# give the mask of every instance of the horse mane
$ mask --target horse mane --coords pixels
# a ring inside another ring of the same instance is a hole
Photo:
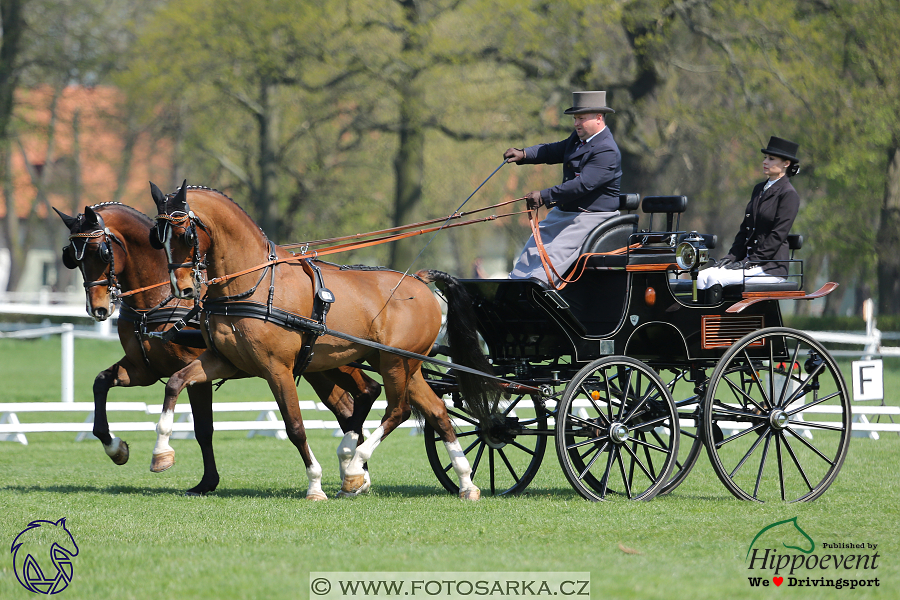
[[[228,200],[236,206],[262,233],[268,240],[268,237],[262,229],[240,204],[223,192],[207,186],[197,185],[190,185],[186,186],[186,190],[207,191],[212,192]],[[167,200],[173,198],[180,191],[181,187],[180,186],[173,192],[166,195]]]
[[[148,226],[152,226],[154,222],[151,218],[142,212],[130,206],[117,202],[110,201],[95,204],[90,206],[91,209],[96,209],[110,207],[121,207],[132,213],[136,217],[143,220]]]

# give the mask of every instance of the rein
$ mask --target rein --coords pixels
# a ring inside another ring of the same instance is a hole
[[[630,250],[640,246],[640,244],[635,244],[604,253],[588,253],[580,255],[573,265],[572,276],[567,278],[557,272],[545,250],[541,237],[537,216],[538,208],[528,211],[529,224],[532,231],[536,247],[550,285],[559,292],[570,283],[578,281],[585,271],[589,257],[603,255],[620,255],[628,253]],[[556,280],[561,282],[558,286]]]
[[[437,231],[440,227],[427,228],[403,234],[395,233],[424,225],[446,222],[446,217],[418,223],[366,233],[360,233],[348,236],[281,245],[282,248],[302,247],[301,254],[292,253],[292,257],[270,260],[242,271],[218,277],[207,281],[207,284],[220,284],[237,277],[281,263],[297,261],[359,249]],[[526,213],[526,210],[469,220],[444,226],[445,229],[485,222]],[[356,240],[379,234],[393,234],[354,243],[346,243],[311,251],[307,250],[309,246],[348,240]],[[508,205],[522,199],[518,198],[464,213],[455,213],[448,218],[453,219],[483,211]],[[167,281],[120,293],[118,297],[125,297],[167,285],[168,281]],[[191,217],[188,215],[174,217],[160,213],[157,217],[178,226]],[[176,265],[170,265],[174,268],[193,266],[193,263],[183,263]],[[201,228],[207,229],[201,224]]]
[[[381,234],[393,233],[427,225],[444,222],[465,216],[515,203],[524,198],[517,198],[486,207],[464,212],[456,212],[445,218],[443,217],[430,220],[367,233],[360,233],[352,235],[311,241],[299,243],[283,244],[282,247],[287,248],[295,247],[312,246],[328,243],[340,242],[353,239],[358,239]],[[492,220],[502,217],[525,213],[526,211],[515,212],[497,216],[495,215],[486,219],[474,220],[453,225],[446,226],[451,227],[480,222],[484,220]]]
[[[273,266],[277,264],[319,258],[317,257],[344,252],[395,241],[444,229],[484,222],[524,213],[523,211],[501,214],[435,227],[426,228],[404,233],[396,233],[363,241],[340,244],[318,250],[308,251],[308,246],[316,242],[304,243],[300,254],[294,254],[290,257],[270,260],[255,266],[233,273],[208,280],[207,284],[211,285],[223,283],[231,279]],[[409,229],[420,225],[447,221],[446,217],[434,220],[366,234],[358,234],[341,238],[334,238],[335,241],[343,239],[353,239],[390,231]],[[485,210],[512,203],[521,199],[516,199],[478,210]],[[455,213],[449,218],[454,218],[461,213]],[[297,246],[301,244],[291,244],[283,247]],[[319,240],[323,242],[329,240]]]

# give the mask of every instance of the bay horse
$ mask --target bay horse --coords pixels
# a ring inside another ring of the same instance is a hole
[[[368,361],[382,376],[388,407],[379,427],[348,456],[339,496],[354,496],[363,484],[363,466],[381,441],[415,410],[441,435],[459,481],[460,499],[479,500],[481,491],[471,481],[471,469],[451,423],[444,402],[435,395],[421,373],[422,360],[390,350],[428,355],[440,331],[442,317],[440,307],[427,283],[438,280],[458,291],[464,288],[445,272],[429,271],[410,276],[383,269],[342,268],[317,261],[296,259],[289,251],[272,243],[258,226],[233,200],[213,190],[190,188],[184,183],[176,193],[166,196],[151,182],[151,194],[157,207],[157,243],[167,248],[172,293],[181,298],[194,298],[201,292],[203,275],[197,265],[204,263],[209,278],[203,300],[203,329],[211,348],[167,381],[163,410],[165,415],[185,387],[232,375],[241,370],[266,379],[278,404],[289,436],[301,455],[309,481],[307,499],[325,499],[321,486],[321,468],[308,445],[293,378],[296,369],[317,372],[354,362]],[[454,346],[454,363],[483,369],[488,363],[475,340],[473,329],[467,329],[474,343]],[[465,329],[456,317],[466,305],[456,294],[448,294],[448,331]],[[347,435],[342,447],[352,449],[355,432]],[[208,241],[206,256],[199,253],[200,240]],[[464,397],[464,402],[474,404],[482,398]],[[457,372],[461,388],[467,374]],[[478,375],[467,377],[484,382]]]
[[[80,270],[84,279],[87,313],[98,321],[107,320],[114,311],[114,300],[121,295],[118,335],[125,355],[96,376],[93,388],[95,410],[93,432],[115,464],[123,466],[129,459],[128,443],[110,434],[106,406],[110,387],[148,386],[178,371],[195,360],[205,348],[197,323],[192,321],[169,342],[158,335],[170,330],[178,320],[186,317],[194,302],[176,299],[170,294],[165,252],[150,245],[150,234],[155,222],[133,208],[115,202],[84,207],[84,213],[71,217],[54,208],[70,231],[70,244],[63,249],[62,261],[67,268]],[[309,374],[307,379],[321,400],[334,411],[343,430],[361,432],[363,422],[380,391],[380,386],[359,369],[344,367],[340,370]],[[188,389],[194,419],[195,435],[201,449],[204,468],[201,482],[186,492],[190,495],[202,495],[215,490],[219,482],[212,446],[213,427],[212,382],[204,382]],[[174,451],[170,449],[167,464],[157,464],[150,469],[159,472],[174,464]],[[234,377],[247,377],[245,373],[236,373]]]

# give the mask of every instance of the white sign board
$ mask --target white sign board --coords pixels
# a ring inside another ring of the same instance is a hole
[[[856,361],[852,362],[852,372],[853,400],[858,401],[883,399],[883,365],[882,360],[869,360],[867,361]]]

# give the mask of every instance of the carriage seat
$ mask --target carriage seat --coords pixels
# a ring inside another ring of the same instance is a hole
[[[639,214],[630,212],[640,207],[640,194],[620,194],[619,210],[629,212],[606,220],[597,226],[584,240],[579,254],[594,254],[610,252],[628,246],[630,236],[638,231]],[[624,257],[616,256],[593,256],[588,261],[587,267],[624,266]]]
[[[723,299],[730,300],[740,300],[745,292],[771,292],[798,291],[801,283],[795,279],[777,283],[755,283],[752,278],[747,278],[743,284],[730,285],[723,288]],[[669,283],[673,293],[677,295],[692,293],[692,282],[688,279],[672,279]],[[789,234],[787,239],[792,259],[794,251],[802,248],[804,240],[803,234]],[[715,247],[716,240],[714,236],[702,235],[707,243],[707,247],[711,249]],[[709,237],[713,237],[712,244],[711,247]]]
[[[678,224],[680,221],[680,214],[685,212],[689,198],[683,195],[671,195],[669,196],[647,196],[643,199],[642,206],[643,212],[650,215],[650,224],[649,231],[653,231],[652,223],[654,214],[666,214],[667,218],[666,231],[675,231],[678,226],[675,222],[675,215],[679,216]]]

